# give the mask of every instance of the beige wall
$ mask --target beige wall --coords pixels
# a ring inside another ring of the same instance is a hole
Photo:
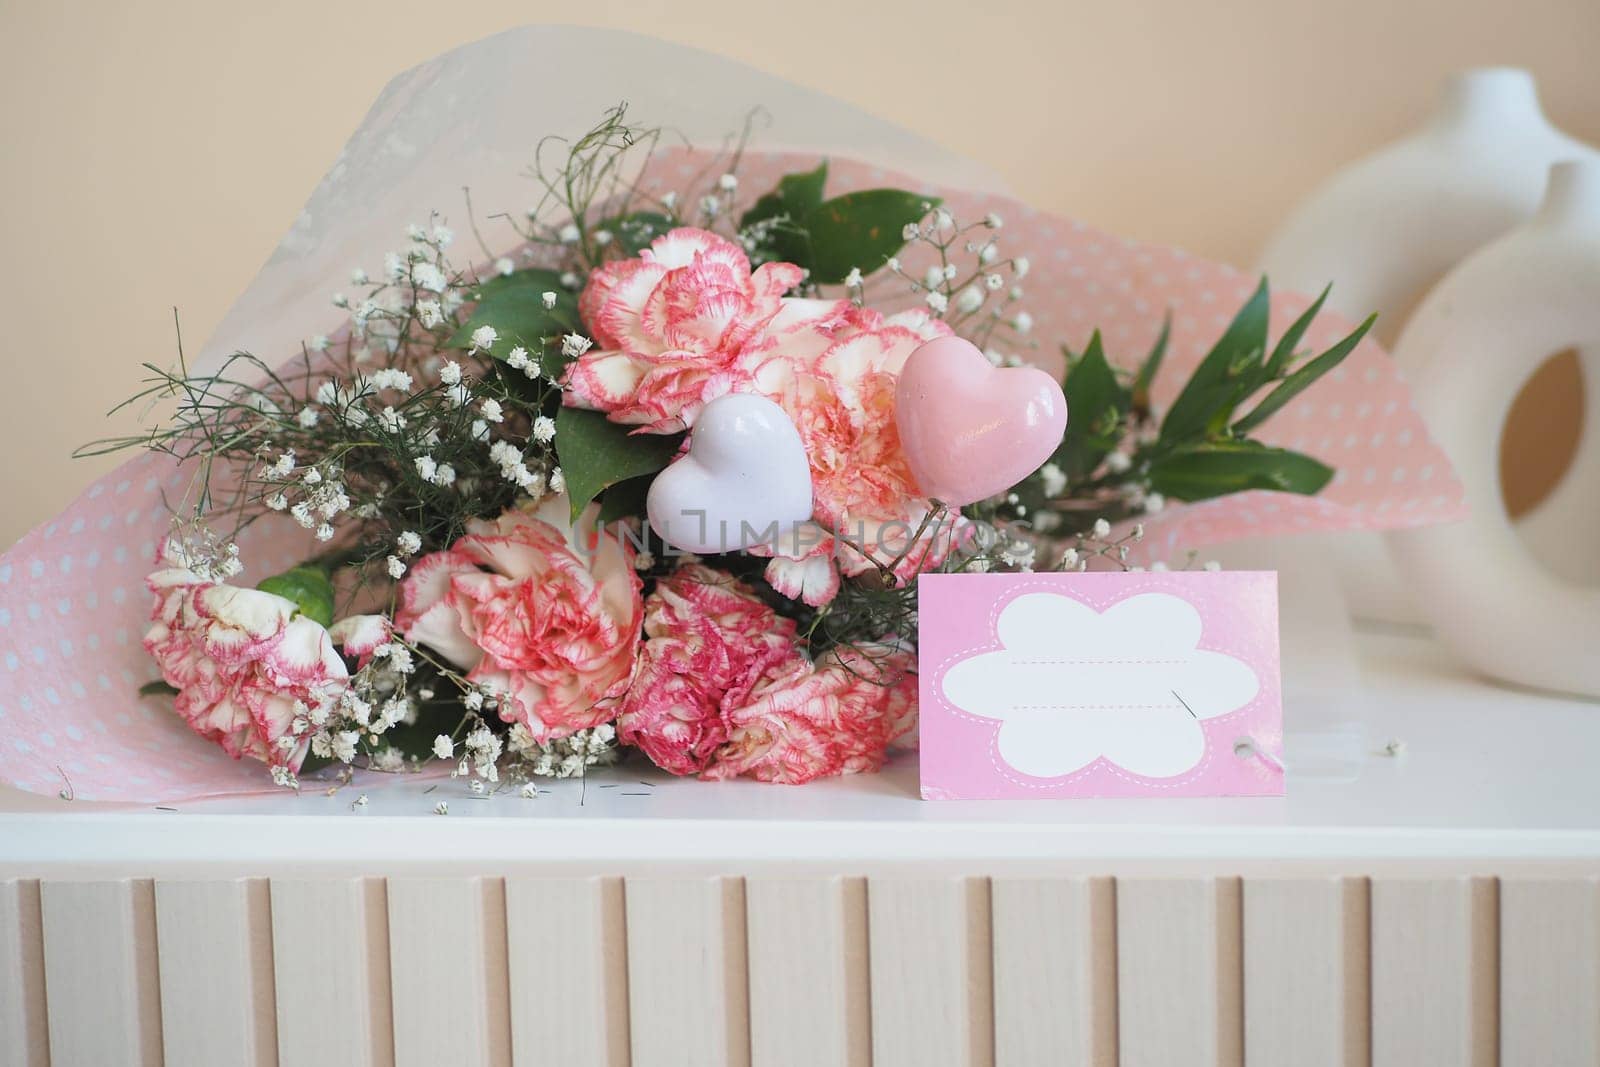
[[[101,413],[135,388],[141,360],[170,361],[174,304],[192,341],[202,340],[256,270],[384,82],[395,72],[452,46],[518,23],[577,20],[643,31],[711,49],[851,100],[970,154],[987,156],[1025,198],[1131,235],[1175,243],[1221,258],[1245,263],[1287,208],[1331,167],[1402,132],[1422,114],[1440,78],[1458,67],[1500,62],[1533,68],[1552,116],[1572,133],[1600,143],[1600,3],[1595,0],[1254,0],[1230,4],[1175,0],[920,3],[818,0],[780,5],[722,0],[413,2],[83,2],[0,0],[0,300],[4,312],[0,442],[0,546],[56,511],[111,461],[69,461],[71,447],[104,431]]]

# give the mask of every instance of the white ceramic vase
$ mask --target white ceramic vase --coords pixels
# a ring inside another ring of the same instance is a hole
[[[1396,358],[1408,367],[1417,407],[1460,475],[1473,515],[1462,523],[1386,534],[1399,568],[1406,574],[1437,634],[1471,667],[1506,681],[1600,697],[1600,587],[1560,576],[1534,557],[1505,514],[1498,483],[1498,440],[1510,407],[1522,385],[1552,352],[1600,340],[1600,161],[1586,160],[1553,166],[1544,202],[1530,222],[1472,255],[1440,282],[1413,315],[1396,349]],[[1568,498],[1583,505],[1589,552],[1600,553],[1600,460],[1592,407],[1577,459],[1567,473]],[[1596,398],[1596,364],[1590,359],[1584,373],[1591,402]]]
[[[1439,278],[1474,251],[1529,218],[1538,206],[1550,164],[1565,159],[1600,159],[1600,153],[1560,132],[1542,115],[1533,79],[1525,70],[1487,68],[1462,72],[1448,83],[1432,118],[1416,133],[1337,173],[1292,214],[1265,250],[1259,266],[1276,287],[1314,293],[1333,283],[1329,306],[1354,320],[1379,312],[1378,338],[1391,344],[1418,303]],[[1334,569],[1355,616],[1401,622],[1426,622],[1405,582],[1394,571],[1377,533],[1315,536],[1305,547]],[[1559,523],[1541,523],[1532,515],[1528,526],[1560,549]],[[1539,512],[1563,514],[1562,501],[1552,501]],[[1409,377],[1408,356],[1397,351],[1395,357]]]

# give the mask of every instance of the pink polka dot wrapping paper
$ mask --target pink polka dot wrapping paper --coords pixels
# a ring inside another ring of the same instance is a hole
[[[77,799],[147,803],[273,790],[262,766],[238,762],[189,732],[162,698],[139,698],[137,688],[158,676],[141,645],[151,600],[143,584],[172,515],[168,503],[184,498],[190,475],[163,456],[135,458],[93,485],[60,515],[24,536],[0,561],[0,783],[51,795],[69,786]],[[1023,283],[1038,347],[1016,353],[1059,372],[1062,343],[1078,351],[1099,327],[1112,360],[1129,366],[1145,355],[1170,311],[1174,334],[1154,400],[1165,405],[1251,293],[1257,278],[1174,249],[1131,242],[997,195],[926,186],[912,177],[833,157],[828,193],[893,184],[939,196],[960,222],[999,214],[1003,255],[1029,257],[1032,269]],[[1256,491],[1186,507],[1174,505],[1147,519],[1143,558],[1156,559],[1238,538],[1314,531],[1403,527],[1456,520],[1465,515],[1461,488],[1443,454],[1430,440],[1393,363],[1371,340],[1261,428],[1264,441],[1309,453],[1336,469],[1335,479],[1318,498]],[[258,581],[305,555],[304,535],[262,530],[243,545],[247,582]],[[740,187],[752,199],[786,173],[815,166],[816,155],[753,152],[740,163]],[[641,180],[664,191],[705,170],[709,153],[685,149],[659,154]],[[909,306],[915,299],[895,279],[870,283],[867,298],[878,307]],[[1275,292],[1271,303],[1275,334],[1311,302],[1307,294]],[[1351,324],[1324,312],[1303,343],[1324,348],[1349,331]],[[908,254],[905,269],[918,275],[926,264]],[[326,292],[302,296],[326,304]],[[223,335],[210,348],[234,344]]]

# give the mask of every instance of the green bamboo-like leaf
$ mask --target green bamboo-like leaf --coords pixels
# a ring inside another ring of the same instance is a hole
[[[1150,467],[1150,488],[1173,499],[1197,501],[1253,489],[1271,490],[1311,495],[1321,490],[1332,477],[1334,471],[1311,456],[1247,441],[1203,442],[1182,447],[1155,460]]]
[[[317,566],[301,565],[263,580],[256,586],[260,590],[278,595],[295,603],[302,615],[325,626],[331,625],[334,613],[335,595],[329,575]]]
[[[665,467],[678,451],[683,435],[633,434],[629,427],[608,421],[602,413],[563,406],[557,414],[555,445],[570,497],[572,518],[576,519],[586,505],[608,487],[628,479],[655,473]]]
[[[1270,301],[1267,283],[1264,277],[1254,294],[1239,311],[1229,326],[1197,368],[1165,416],[1160,433],[1162,442],[1174,444],[1224,426],[1237,404],[1262,383]]]
[[[578,330],[580,321],[575,296],[560,284],[560,277],[556,272],[541,269],[520,271],[484,282],[476,291],[480,296],[467,320],[447,342],[450,347],[466,349],[472,345],[471,336],[480,326],[489,325],[496,330],[497,338],[488,351],[494,358],[503,359],[514,348],[519,346],[542,357],[553,340],[568,332]],[[545,292],[556,292],[555,307],[544,307]]]
[[[1170,339],[1172,321],[1170,312],[1164,316],[1161,330],[1149,353],[1141,365],[1132,388],[1132,405],[1143,411],[1148,411],[1149,407],[1150,390],[1166,354]]]
[[[798,221],[822,203],[828,168],[827,160],[823,160],[811,171],[793,173],[783,176],[773,190],[763,195],[740,217],[739,226],[744,229],[762,221],[782,215]]]
[[[1306,363],[1288,376],[1247,414],[1233,424],[1233,430],[1238,434],[1248,433],[1280,409],[1301,392],[1344,360],[1362,340],[1375,322],[1376,315],[1372,315],[1354,331],[1325,352]]]
[[[805,230],[808,261],[800,264],[810,269],[810,281],[823,284],[841,283],[855,267],[867,275],[878,269],[904,246],[903,230],[907,224],[918,222],[934,207],[940,203],[939,199],[897,189],[873,189],[843,195],[824,202],[809,211],[799,225]]]
[[[1118,424],[1131,405],[1131,394],[1119,381],[1105,356],[1099,331],[1095,331],[1082,356],[1072,361],[1063,384],[1070,416],[1062,444],[1053,457],[1071,482],[1076,482],[1089,476],[1116,444]]]
[[[1267,376],[1269,380],[1281,376],[1294,356],[1295,349],[1323,306],[1331,290],[1331,284],[1326,286],[1318,297],[1291,325],[1280,338],[1267,362]]]

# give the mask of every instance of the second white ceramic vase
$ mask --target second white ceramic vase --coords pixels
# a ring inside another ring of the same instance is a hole
[[[1435,631],[1468,666],[1506,681],[1600,697],[1600,587],[1557,574],[1532,555],[1506,514],[1498,482],[1498,443],[1507,415],[1520,388],[1551,353],[1600,338],[1600,161],[1564,162],[1552,168],[1544,204],[1530,222],[1474,254],[1440,282],[1414,314],[1395,351],[1409,371],[1416,403],[1436,440],[1455,464],[1473,514],[1463,523],[1392,532],[1385,537]],[[1562,487],[1575,504],[1571,519],[1586,524],[1589,552],[1600,551],[1600,437],[1592,406],[1577,456]],[[1591,400],[1596,396],[1596,360],[1588,360],[1584,371]]]
[[[1525,71],[1505,67],[1464,71],[1448,82],[1433,116],[1418,132],[1337,173],[1294,212],[1270,242],[1259,263],[1275,287],[1314,293],[1333,283],[1329,306],[1354,320],[1379,312],[1378,337],[1391,344],[1420,300],[1445,273],[1477,249],[1531,217],[1539,204],[1550,165],[1563,159],[1600,159],[1600,153],[1554,128],[1541,111],[1533,78]],[[1334,568],[1355,616],[1401,622],[1426,622],[1403,578],[1395,573],[1378,534],[1354,533],[1312,537],[1306,549]],[[1404,373],[1412,374],[1405,353],[1394,353]]]

